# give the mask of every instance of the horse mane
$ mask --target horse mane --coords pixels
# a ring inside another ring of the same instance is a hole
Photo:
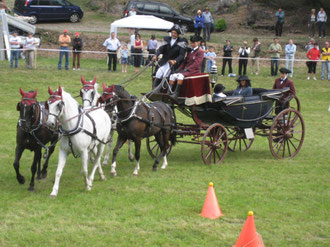
[[[131,97],[131,95],[120,85],[115,85],[115,92],[118,96],[122,98],[126,98],[126,99]]]
[[[79,104],[71,95],[71,94],[65,91],[64,92],[64,88],[62,88],[62,98],[64,102],[67,102],[68,101],[72,103],[73,104],[75,104],[78,108]]]

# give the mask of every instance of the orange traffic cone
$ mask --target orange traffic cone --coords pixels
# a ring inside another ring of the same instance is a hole
[[[264,247],[264,244],[261,235],[256,232],[253,213],[254,212],[250,211],[249,210],[248,217],[245,223],[238,239],[236,243],[233,247]]]
[[[214,187],[212,186],[214,186],[212,182],[210,182],[203,208],[201,214],[202,216],[206,218],[215,219],[223,215],[221,211],[220,207],[215,194]]]

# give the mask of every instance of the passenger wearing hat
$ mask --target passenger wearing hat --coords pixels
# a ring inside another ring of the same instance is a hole
[[[219,83],[220,84],[216,84],[214,88],[213,101],[215,101],[219,99],[227,97],[226,94],[223,93],[224,89],[225,91],[225,86],[224,88],[223,84]]]
[[[33,37],[33,33],[29,32],[27,37],[26,38],[24,46],[23,46],[25,53],[26,66],[28,69],[32,69],[34,65],[34,61],[36,45],[38,44],[38,41]]]
[[[204,54],[203,50],[199,47],[200,37],[196,36],[191,36],[190,39],[190,43],[191,49],[188,49],[187,54],[187,55],[177,71],[173,74],[170,76],[170,80],[169,82],[171,89],[169,92],[173,89],[175,81],[177,81],[177,84],[175,90],[172,95],[172,97],[177,98],[179,95],[181,87],[182,86],[184,77],[192,76],[201,73],[201,66],[203,61],[204,55]]]
[[[63,54],[65,57],[65,69],[68,70],[69,68],[69,46],[71,43],[71,39],[69,35],[68,34],[67,35],[68,31],[67,29],[64,29],[62,35],[60,35],[58,40],[60,45],[60,51],[59,56],[58,69],[61,70],[62,66],[62,62]]]
[[[14,36],[10,37],[9,41],[11,49],[10,62],[10,67],[13,68],[13,62],[15,59],[15,68],[19,67],[18,66],[18,61],[20,53],[20,49],[21,39],[22,38],[18,37],[18,33],[15,29],[15,31],[13,31],[13,35]]]
[[[253,91],[251,86],[250,79],[245,75],[238,77],[237,81],[239,85],[238,86],[233,93],[233,96],[238,95],[247,96],[251,96],[253,95]]]
[[[288,74],[292,73],[291,72],[290,70],[285,68],[282,68],[279,70],[281,74],[279,79],[278,77],[274,82],[273,89],[282,89],[287,87],[291,90],[283,94],[282,98],[277,102],[276,103],[275,113],[277,114],[278,113],[284,109],[288,108],[289,104],[290,99],[291,101],[292,96],[296,94],[294,83],[289,79],[288,78]]]
[[[75,35],[75,37],[72,42],[73,50],[72,49],[73,55],[73,70],[75,70],[76,68],[76,61],[77,59],[77,70],[80,70],[80,61],[81,53],[83,45],[83,42],[80,36],[79,32],[76,32]]]
[[[181,32],[181,28],[176,24],[169,31],[171,32],[171,36],[164,37],[163,45],[159,47],[156,53],[151,60],[156,61],[161,53],[162,57],[158,62],[159,67],[156,73],[154,82],[152,87],[156,88],[161,82],[163,77],[168,77],[172,71],[170,70],[174,71],[179,67],[185,56],[186,49],[187,45],[186,39],[180,37]],[[162,89],[158,86],[156,93]]]

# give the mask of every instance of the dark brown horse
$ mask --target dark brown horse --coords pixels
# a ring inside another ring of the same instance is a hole
[[[39,103],[36,99],[37,91],[24,92],[20,87],[20,92],[22,96],[21,101],[17,105],[17,109],[20,113],[20,117],[17,126],[16,146],[15,155],[15,160],[13,165],[15,169],[18,182],[21,184],[25,184],[25,178],[19,172],[20,163],[19,162],[24,150],[27,149],[34,152],[34,157],[31,169],[32,176],[29,188],[30,192],[34,190],[34,181],[36,170],[37,172],[37,179],[39,179],[47,177],[47,168],[49,159],[54,150],[58,135],[46,128],[43,124],[46,122],[47,114],[44,108],[44,103]],[[41,150],[48,142],[52,142],[48,150],[45,162],[44,162],[42,171],[40,171],[41,155]]]
[[[173,131],[176,124],[176,118],[173,109],[171,109],[169,105],[162,102],[154,102],[149,104],[139,100],[135,97],[130,95],[121,85],[113,85],[107,88],[103,82],[103,93],[99,100],[100,103],[106,103],[105,110],[111,109],[116,104],[118,109],[117,120],[117,127],[118,137],[116,147],[114,148],[111,169],[111,174],[116,177],[116,157],[119,150],[126,141],[127,140],[132,140],[135,144],[135,158],[137,162],[133,175],[138,175],[140,158],[140,152],[141,142],[144,137],[156,136],[155,137],[161,151],[160,155],[157,157],[153,165],[153,169],[156,170],[161,157],[165,158],[161,168],[164,169],[168,166],[166,152],[169,147],[169,140],[173,146],[176,141],[176,133]]]

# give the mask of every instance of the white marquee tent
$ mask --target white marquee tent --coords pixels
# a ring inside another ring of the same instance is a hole
[[[133,16],[127,17],[114,21],[110,26],[110,33],[114,31],[117,35],[117,29],[120,28],[132,28],[136,29],[155,30],[168,30],[172,28],[174,24],[173,22],[163,20],[163,19],[154,16],[148,15],[135,15]]]

